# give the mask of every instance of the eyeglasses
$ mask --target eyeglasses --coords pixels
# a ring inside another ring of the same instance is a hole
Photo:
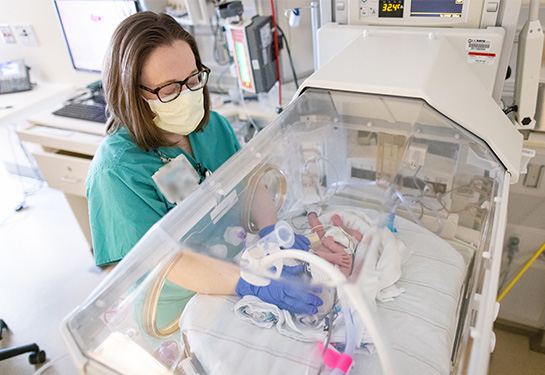
[[[157,96],[160,101],[164,103],[170,102],[176,99],[181,93],[184,85],[191,91],[197,91],[205,86],[209,77],[210,69],[206,67],[202,67],[204,68],[200,71],[191,75],[182,81],[175,81],[162,86],[155,89],[151,89],[140,84],[139,87]]]

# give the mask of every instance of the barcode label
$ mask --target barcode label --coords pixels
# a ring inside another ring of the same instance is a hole
[[[491,43],[493,43],[489,40],[479,39],[468,39],[467,41],[467,45],[466,49],[472,51],[489,51],[491,47]]]
[[[490,47],[490,43],[472,43],[470,44],[469,45],[469,49],[483,49],[488,50]]]

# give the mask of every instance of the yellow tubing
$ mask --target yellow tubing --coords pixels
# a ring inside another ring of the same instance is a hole
[[[518,280],[526,271],[539,256],[545,249],[545,242],[541,247],[534,255],[526,264],[523,268],[510,283],[497,299],[498,300],[495,301],[500,302],[512,287]]]

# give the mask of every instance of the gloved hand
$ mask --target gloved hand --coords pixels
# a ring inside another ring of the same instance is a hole
[[[310,247],[310,240],[305,236],[297,234],[295,234],[294,233],[295,239],[294,243],[292,247],[293,249],[297,249],[305,251],[308,251]],[[275,224],[262,228],[258,233],[260,238],[262,238],[266,236],[272,232],[275,228]]]
[[[304,287],[291,284],[276,280],[271,280],[269,285],[265,286],[257,286],[250,284],[241,277],[236,285],[236,292],[238,296],[252,295],[256,296],[265,302],[273,304],[282,309],[295,313],[301,313],[310,315],[318,313],[318,307],[322,305],[323,301]]]

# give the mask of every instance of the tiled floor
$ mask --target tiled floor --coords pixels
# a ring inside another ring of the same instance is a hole
[[[62,193],[45,186],[33,195],[26,197],[26,208],[16,213],[12,210],[23,200],[22,190],[35,190],[38,186],[34,180],[27,180],[21,185],[19,179],[8,176],[0,165],[0,316],[8,325],[10,330],[4,333],[4,338],[0,342],[0,348],[5,348],[36,343],[45,351],[50,361],[62,358],[67,352],[62,341],[59,328],[63,319],[89,294],[107,273],[94,266],[93,257]],[[41,366],[29,365],[27,354],[0,362],[0,374],[19,375],[34,374]],[[73,374],[76,370],[64,364],[64,374]],[[43,374],[55,374],[50,370],[43,370]],[[56,367],[60,368],[60,359]]]
[[[495,330],[497,341],[495,350],[492,355],[490,364],[489,375],[541,375],[545,374],[545,354],[534,352],[529,350],[529,341],[528,337],[523,336],[500,330]]]
[[[61,193],[45,186],[36,193],[26,198],[27,207],[16,213],[12,210],[23,200],[22,191],[35,189],[38,185],[32,180],[22,181],[12,176],[8,176],[0,164],[0,316],[11,327],[0,343],[0,348],[36,343],[47,352],[48,362],[44,365],[36,367],[28,363],[28,356],[24,355],[0,362],[0,374],[19,375],[33,374],[37,371],[44,375],[62,375],[75,374],[76,370],[67,356],[67,351],[61,339],[59,327],[62,321],[72,309],[81,303],[107,273],[94,266],[92,256],[66,201]],[[527,337],[497,330],[497,344],[491,363],[489,375],[545,374],[545,354],[530,352]]]

